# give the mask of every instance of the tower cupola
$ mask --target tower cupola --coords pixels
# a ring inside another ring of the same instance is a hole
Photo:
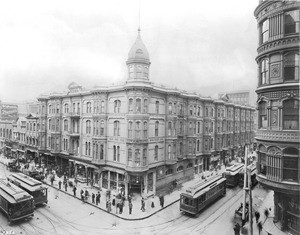
[[[138,34],[137,38],[135,42],[131,48],[128,54],[128,58],[126,62],[128,69],[128,80],[149,80],[149,67],[151,63],[150,64],[149,54],[141,38],[140,31],[140,29],[138,29]]]

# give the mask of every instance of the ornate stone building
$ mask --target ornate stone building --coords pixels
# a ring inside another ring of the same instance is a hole
[[[299,11],[300,3],[296,1],[260,1],[254,13],[258,22],[259,38],[258,55],[256,59],[258,66],[258,87],[256,91],[258,96],[257,104],[258,110],[258,129],[256,137],[258,148],[258,162],[257,166],[258,172],[258,180],[261,185],[274,191],[274,222],[280,222],[283,230],[287,230],[294,234],[300,234],[300,204],[299,200],[300,187],[299,132]]]
[[[254,138],[253,121],[254,108],[237,105],[220,100],[202,97],[197,94],[153,84],[149,79],[150,63],[149,55],[138,30],[138,35],[136,41],[130,50],[126,63],[128,70],[127,81],[121,85],[114,85],[107,87],[98,87],[87,90],[74,83],[69,85],[69,91],[65,93],[46,95],[38,98],[40,103],[39,156],[48,164],[52,164],[60,170],[68,171],[72,176],[76,175],[79,180],[85,181],[92,179],[95,186],[116,190],[118,188],[124,189],[125,193],[134,192],[149,194],[157,193],[157,190],[163,190],[175,180],[183,182],[210,168],[212,164],[217,165],[223,157],[234,154],[234,147],[243,146],[252,142]]]

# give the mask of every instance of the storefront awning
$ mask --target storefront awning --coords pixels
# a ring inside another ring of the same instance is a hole
[[[111,167],[107,166],[108,167],[104,167],[103,166],[102,171],[107,171],[116,172],[120,174],[125,174],[126,171],[121,169]]]
[[[218,161],[220,159],[220,155],[215,155],[217,156],[211,156],[211,161]]]
[[[95,169],[99,169],[99,168],[91,164],[81,162],[73,160],[69,160],[69,161],[73,161],[75,164],[82,165],[86,167],[92,168]]]

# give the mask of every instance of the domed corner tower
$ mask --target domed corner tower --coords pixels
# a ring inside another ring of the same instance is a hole
[[[149,69],[151,62],[150,64],[149,54],[141,38],[140,31],[142,30],[138,29],[138,35],[136,40],[134,44],[131,48],[128,54],[128,59],[126,62],[128,69],[128,81],[133,81],[137,80],[142,81],[149,81]]]
[[[279,223],[282,230],[287,231],[293,234],[300,234],[300,164],[299,149],[300,149],[299,118],[299,15],[300,1],[283,0],[281,1],[261,0],[254,13],[258,23],[259,39],[256,61],[258,65],[258,87],[256,91],[258,97],[257,101],[258,117],[258,129],[256,133],[258,161],[257,162],[257,178],[260,184],[264,187],[274,191],[274,221]]]

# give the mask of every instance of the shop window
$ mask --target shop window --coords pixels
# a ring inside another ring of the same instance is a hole
[[[283,128],[287,130],[299,130],[299,100],[293,99],[288,99],[290,100],[285,100],[283,103]]]

